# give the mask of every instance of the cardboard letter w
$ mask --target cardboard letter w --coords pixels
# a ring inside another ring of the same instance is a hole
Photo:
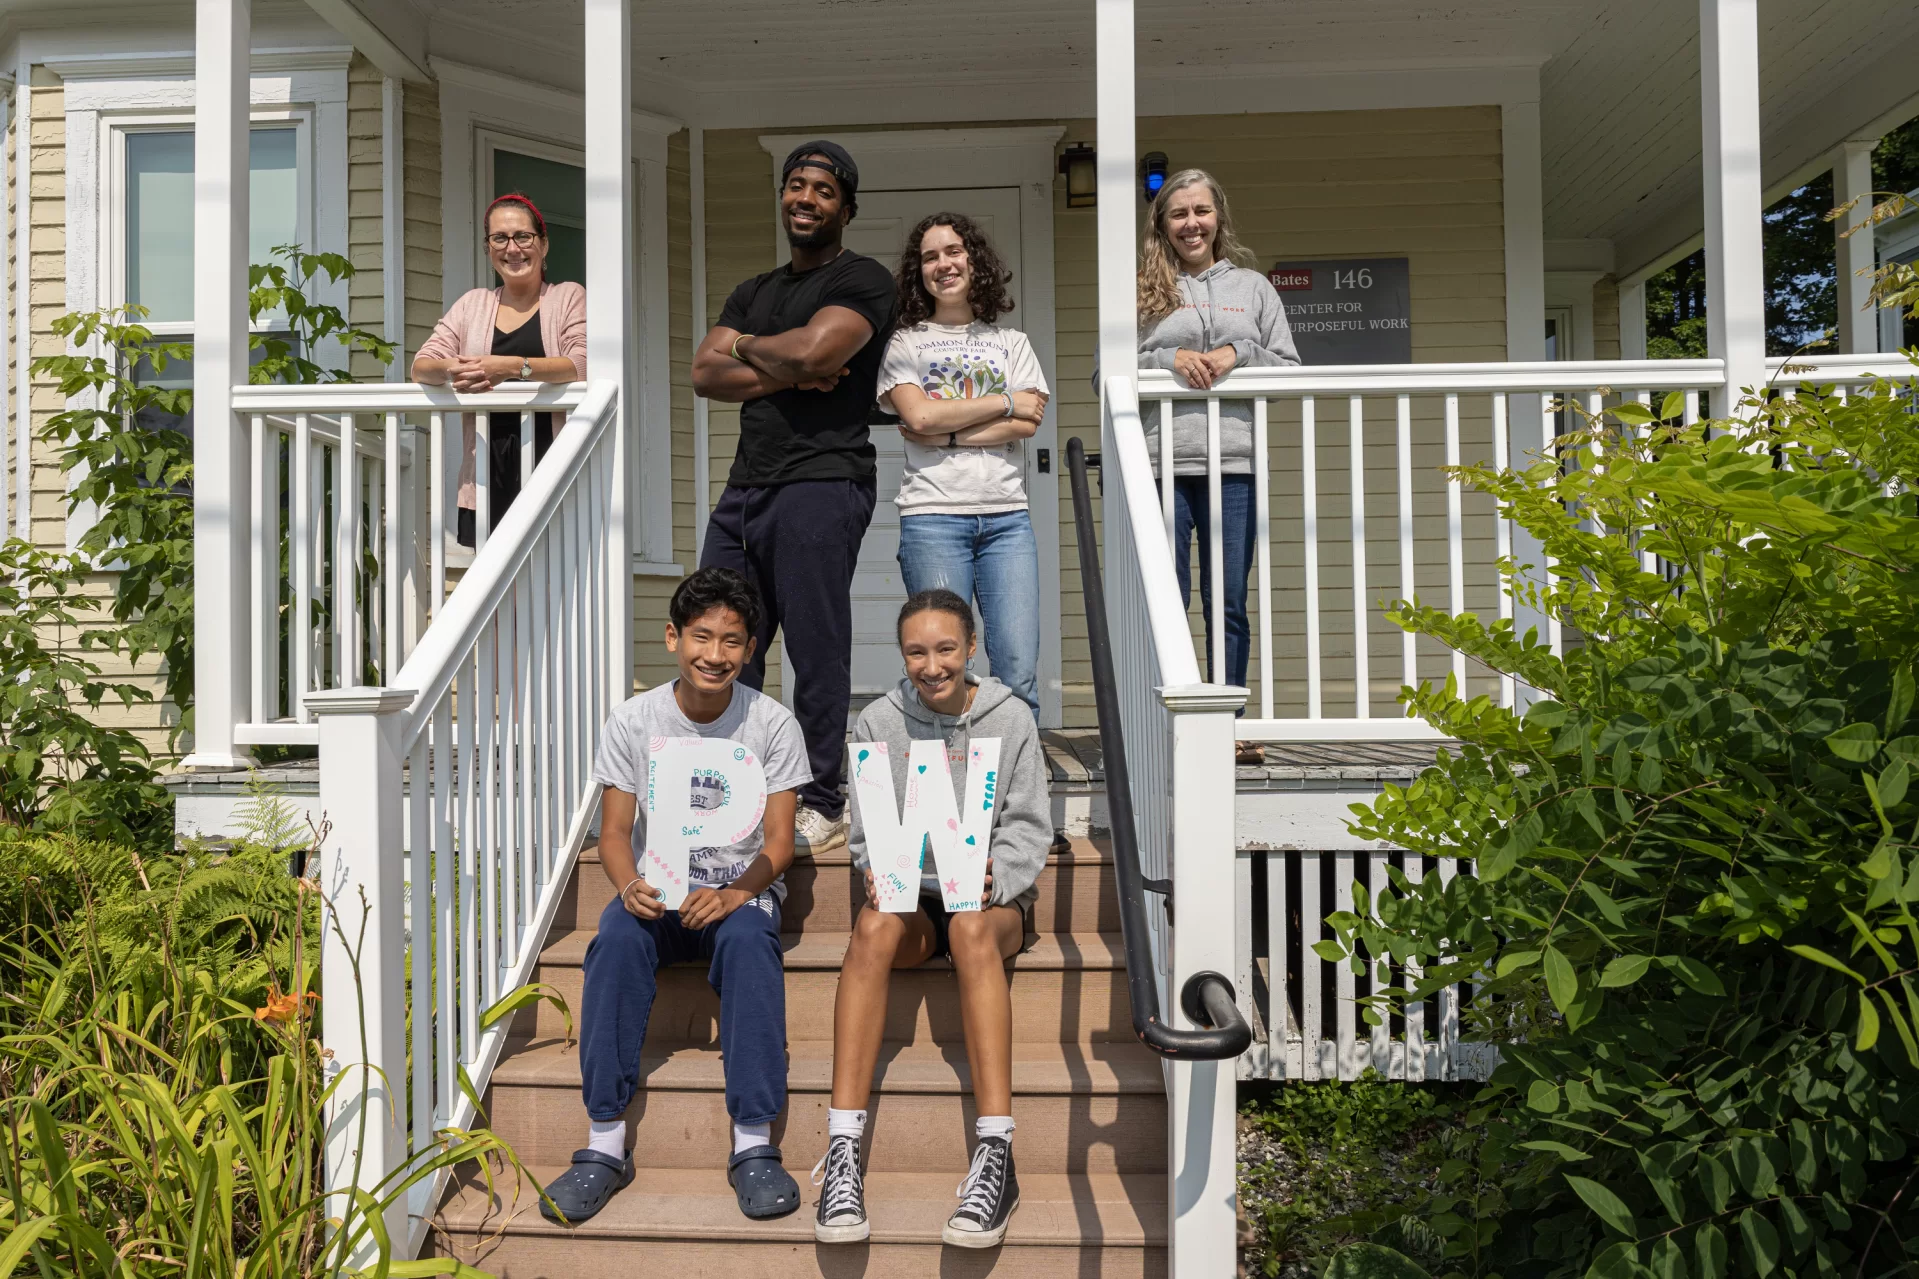
[[[677,911],[689,892],[690,856],[694,849],[727,847],[748,837],[761,822],[767,796],[763,767],[754,754],[737,741],[723,738],[683,737],[649,740],[646,810],[646,842],[639,873],[661,893],[664,907]]]
[[[981,910],[991,828],[998,786],[997,771],[1001,738],[971,740],[964,797],[957,802],[944,741],[917,740],[910,742],[904,807],[897,804],[891,761],[885,743],[852,743],[854,802],[859,805],[879,909],[894,913],[912,913],[918,906],[923,852],[930,843],[947,911]]]

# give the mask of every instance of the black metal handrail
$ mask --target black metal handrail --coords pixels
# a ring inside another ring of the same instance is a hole
[[[1161,1056],[1193,1060],[1221,1060],[1237,1057],[1250,1046],[1253,1031],[1237,1007],[1234,986],[1224,975],[1210,970],[1194,973],[1180,989],[1180,1008],[1204,1029],[1180,1029],[1163,1022],[1145,915],[1144,896],[1148,889],[1141,870],[1098,549],[1091,508],[1085,449],[1079,438],[1071,438],[1066,451],[1073,501],[1109,808],[1112,815],[1112,837],[1133,1028],[1140,1041]]]

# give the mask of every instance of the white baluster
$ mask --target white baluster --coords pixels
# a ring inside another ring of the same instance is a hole
[[[1307,653],[1308,719],[1322,719],[1322,689],[1316,475],[1315,400],[1307,395],[1301,401],[1302,515],[1304,567],[1304,597]]]

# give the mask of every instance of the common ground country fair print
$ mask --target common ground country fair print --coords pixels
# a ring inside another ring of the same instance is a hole
[[[650,739],[645,802],[647,815],[643,875],[659,891],[666,910],[678,910],[688,894],[692,854],[700,848],[725,848],[748,838],[759,826],[765,809],[767,786],[762,764],[745,745],[728,738],[664,737]]]
[[[904,808],[897,801],[887,743],[852,743],[854,794],[866,832],[876,901],[881,912],[911,914],[919,909],[924,849],[932,848],[943,904],[948,912],[981,910],[994,805],[996,801],[1001,738],[980,738],[969,742],[964,800],[956,802],[946,743],[939,740],[915,740],[910,743]]]

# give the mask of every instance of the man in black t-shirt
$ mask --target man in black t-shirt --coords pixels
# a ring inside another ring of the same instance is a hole
[[[805,856],[844,846],[847,827],[840,787],[851,680],[852,612],[850,595],[859,549],[876,504],[876,453],[866,424],[874,406],[879,366],[894,322],[895,284],[886,266],[843,248],[842,233],[856,212],[858,170],[849,154],[835,143],[818,140],[794,149],[782,166],[780,217],[791,248],[791,263],[744,282],[733,292],[695,357],[692,373],[695,392],[710,399],[741,404],[741,433],[728,483],[708,522],[700,564],[739,570],[757,587],[766,605],[756,651],[740,679],[752,689],[763,688],[766,658],[776,627],[784,630],[795,713],[806,739],[814,781],[800,789],[795,851]]]

